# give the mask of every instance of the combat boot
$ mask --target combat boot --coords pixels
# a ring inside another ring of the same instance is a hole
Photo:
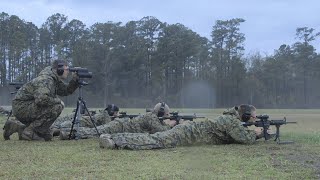
[[[21,135],[21,139],[19,140],[26,140],[30,141],[34,140],[39,141],[44,141],[45,139],[41,137],[33,130],[33,126],[31,125],[30,125],[24,129]]]
[[[10,136],[14,133],[17,132],[19,136],[19,140],[21,137],[22,133],[26,126],[22,123],[21,122],[16,120],[8,119],[5,124],[3,128],[4,132],[3,130],[3,136],[5,140],[10,140]]]
[[[59,136],[60,140],[68,140],[69,139],[69,135],[66,131],[60,130]]]
[[[115,142],[111,139],[111,135],[109,134],[102,134],[101,136],[100,134],[99,143],[100,148],[111,149],[115,149],[116,145],[115,147]]]
[[[60,132],[59,136],[60,140],[69,140],[69,138],[70,132],[69,132],[65,130],[60,130]],[[72,135],[71,138],[71,140],[73,136],[74,138],[74,135]]]
[[[44,138],[45,141],[51,141],[53,137],[53,132],[51,131],[44,133],[37,133],[40,137]]]
[[[60,134],[60,129],[56,128],[52,128],[51,131],[52,135],[55,136],[59,136]]]

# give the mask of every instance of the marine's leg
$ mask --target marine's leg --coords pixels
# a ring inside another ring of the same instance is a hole
[[[117,119],[109,123],[108,124],[109,128],[108,130],[104,132],[102,130],[102,134],[105,133],[109,134],[120,133],[153,133],[167,130],[172,129],[168,126],[164,125],[160,123],[159,119],[155,116],[151,114],[147,114],[145,115],[139,116],[135,118],[130,119],[128,118]]]
[[[169,127],[161,124],[157,118],[152,116],[142,116],[135,118],[131,119],[127,118],[115,119],[115,120],[103,125],[99,126],[97,126],[97,128],[100,134],[105,134],[126,133],[145,133],[143,132],[153,133],[159,131],[163,131],[168,130],[171,128]],[[99,136],[95,128],[87,128],[83,127],[78,129],[79,136],[83,139],[90,138]],[[70,131],[70,128],[63,128],[60,132],[60,140],[64,140],[68,139],[68,135]]]
[[[97,126],[99,133],[104,134],[120,133],[123,132],[123,124],[124,120],[115,120],[101,126]],[[95,128],[81,127],[78,130],[78,135],[79,135],[81,139],[85,139],[89,138],[98,137],[98,133]],[[61,140],[65,140],[69,139],[70,128],[62,128],[60,132],[60,138]]]
[[[51,126],[57,118],[61,113],[63,109],[63,106],[60,104],[56,104],[51,107],[43,108],[41,108],[39,114],[38,118],[34,121],[32,122],[34,125],[34,130],[42,137],[47,141],[52,139],[53,133],[50,128]]]
[[[38,136],[34,131],[32,123],[35,117],[34,115],[36,108],[34,102],[21,102],[13,101],[12,106],[13,113],[17,120],[26,125],[26,128],[22,131],[20,140],[43,140],[45,139]]]
[[[109,139],[101,135],[100,142],[100,147],[103,147],[104,142],[110,139],[115,143],[115,147],[123,149],[140,150],[150,149],[154,149],[169,148],[184,145],[190,145],[202,141],[203,138],[205,138],[204,141],[206,141],[206,137],[202,137],[203,133],[199,133],[199,129],[197,124],[194,121],[193,123],[183,124],[175,126],[174,128],[167,131],[154,133],[155,134],[141,133],[125,133],[111,134]],[[110,144],[109,142],[105,144]]]
[[[39,141],[44,141],[45,139],[39,136],[39,134],[34,131],[34,126],[35,125],[31,124],[25,128],[22,133],[21,136],[20,140],[26,140],[30,141],[34,140]]]
[[[57,104],[52,106],[46,106],[40,107],[34,104],[34,102],[29,102],[27,103],[13,104],[14,112],[17,119],[21,122],[27,125],[27,126],[22,133],[22,138],[25,140],[51,140],[52,138],[52,134],[50,130],[50,127],[56,119],[61,113],[63,109],[63,107],[61,104]]]
[[[64,136],[65,132],[66,131],[70,132],[71,126],[72,128],[72,123],[74,119],[74,113],[60,117],[62,116],[59,116],[55,122],[54,122],[50,128],[53,133],[53,136],[59,136],[61,130],[63,134],[62,136]],[[89,116],[81,116],[80,123],[80,127],[94,128],[92,127],[94,127],[91,121]]]

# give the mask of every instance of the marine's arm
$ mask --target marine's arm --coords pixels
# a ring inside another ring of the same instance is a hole
[[[154,119],[155,120],[150,123],[150,127],[151,131],[150,132],[151,134],[156,132],[160,132],[170,130],[173,126],[174,128],[175,124],[173,125],[169,123],[169,124],[164,123],[162,124],[158,119],[153,117]]]
[[[54,80],[51,78],[44,78],[38,80],[33,83],[34,89],[34,94],[35,104],[39,106],[50,106],[56,104],[60,104],[61,102],[61,100],[59,98],[51,96],[54,91]]]
[[[242,126],[240,120],[236,119],[238,118],[232,117],[234,118],[230,118],[230,122],[229,120],[226,126],[226,130],[227,134],[233,138],[235,142],[243,144],[251,144],[255,143],[256,139],[256,135],[255,131],[251,130],[246,127]]]
[[[60,96],[66,96],[72,94],[79,86],[78,81],[74,79],[76,78],[72,78],[68,84],[67,84],[60,80],[58,80],[57,90],[57,94]]]
[[[171,127],[167,125],[160,122],[157,116],[154,115],[150,113],[148,113],[131,119],[128,119],[125,121],[123,123],[124,128],[133,129],[129,131],[126,132],[140,132],[140,133],[145,132],[152,134],[156,132],[165,131],[171,129]]]
[[[98,126],[101,125],[111,122],[112,120],[107,111],[105,110],[100,110],[98,113],[93,115],[92,117],[94,120],[97,126],[98,124]]]

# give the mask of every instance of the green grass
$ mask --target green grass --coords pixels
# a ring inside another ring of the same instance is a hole
[[[35,142],[19,141],[16,133],[9,142],[0,137],[0,179],[320,179],[320,135],[319,131],[320,125],[319,118],[320,110],[258,110],[260,112],[269,114],[271,118],[280,118],[287,115],[287,121],[297,121],[299,124],[290,124],[281,126],[281,140],[295,140],[294,144],[279,145],[272,141],[260,141],[254,145],[239,145],[235,144],[225,145],[208,145],[144,151],[112,150],[99,149],[97,139],[62,141],[55,139],[50,142]],[[204,115],[212,117],[222,113],[222,109],[209,110],[199,109],[176,109],[182,113],[189,114],[195,112],[199,115]],[[125,109],[129,114],[144,113],[145,109]],[[0,116],[0,123],[2,127],[6,117]],[[64,113],[72,112],[72,108],[67,108]]]

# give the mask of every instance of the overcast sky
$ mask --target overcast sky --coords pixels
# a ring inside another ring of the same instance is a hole
[[[109,21],[125,23],[132,20],[139,20],[146,16],[154,16],[162,22],[166,22],[170,24],[180,23],[201,35],[210,38],[212,28],[216,20],[228,20],[234,18],[242,18],[246,20],[240,27],[240,31],[245,34],[246,39],[245,44],[246,53],[254,53],[258,51],[263,55],[268,54],[273,54],[274,50],[279,48],[281,44],[286,44],[291,45],[298,40],[295,37],[295,32],[297,27],[307,27],[316,29],[316,33],[320,31],[320,17],[318,12],[320,11],[320,1],[316,0],[233,0],[157,0],[74,0],[0,0],[0,12],[5,12],[11,15],[16,15],[25,21],[32,22],[39,27],[45,22],[48,17],[56,13],[61,13],[68,17],[68,20],[77,19],[85,23],[88,27],[97,22],[105,22]],[[319,53],[320,47],[320,39],[313,43]]]

